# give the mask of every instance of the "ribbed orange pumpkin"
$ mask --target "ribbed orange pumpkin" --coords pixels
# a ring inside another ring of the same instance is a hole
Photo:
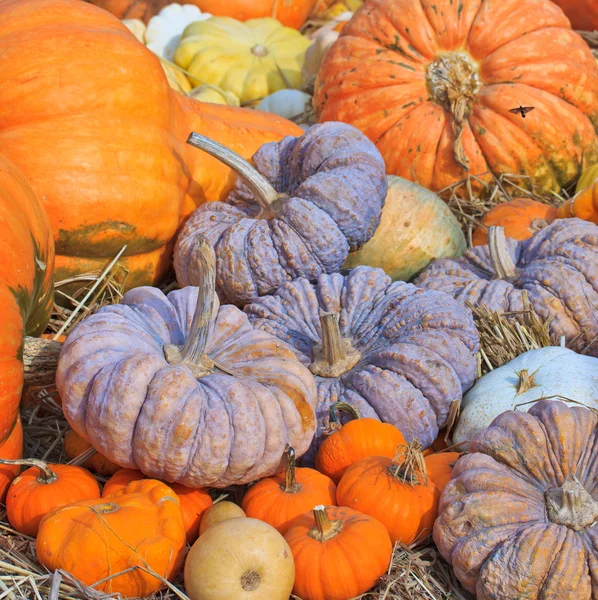
[[[371,456],[385,456],[391,458],[395,456],[398,446],[406,443],[402,434],[393,424],[387,424],[371,418],[362,418],[358,410],[350,404],[343,402],[339,402],[331,406],[330,413],[330,435],[322,442],[315,459],[315,465],[318,471],[328,476],[337,484],[348,467],[355,462],[363,458]],[[337,411],[343,411],[353,416],[354,420],[342,425],[336,415]]]
[[[126,488],[130,482],[146,479],[145,475],[140,471],[132,469],[120,469],[109,478],[104,485],[102,491],[102,497],[106,498]]]
[[[388,173],[411,179],[432,190],[439,190],[470,175],[507,173],[528,174],[537,190],[557,190],[576,179],[583,161],[593,163],[598,157],[598,144],[595,128],[598,124],[598,67],[586,42],[573,31],[561,9],[551,2],[534,0],[441,0],[417,3],[412,0],[369,0],[349,21],[325,57],[315,86],[314,105],[320,121],[344,121],[359,128],[375,143],[385,159]],[[522,105],[536,108],[524,117],[509,111]]]
[[[452,471],[454,466],[461,455],[459,452],[440,452],[429,455],[424,458],[428,477],[441,493],[451,479]]]
[[[564,11],[574,29],[589,31],[598,30],[598,5],[595,0],[551,0],[556,4]]]
[[[330,478],[311,468],[295,468],[295,454],[293,448],[287,448],[287,465],[284,473],[261,480],[247,490],[241,505],[247,517],[259,519],[271,525],[284,535],[291,521],[298,516],[303,514],[320,504],[336,505],[336,486]]]

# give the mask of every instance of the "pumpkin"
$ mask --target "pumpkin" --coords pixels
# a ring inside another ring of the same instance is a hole
[[[598,163],[583,172],[577,184],[574,196],[559,206],[558,213],[558,218],[566,218],[577,217],[598,224]]]
[[[515,313],[522,311],[526,295],[534,311],[545,321],[549,320],[550,333],[559,338],[563,336],[572,350],[598,356],[598,321],[595,316],[598,303],[598,225],[574,218],[558,219],[526,240],[520,241],[505,239],[503,227],[489,227],[489,246],[477,246],[459,258],[434,260],[413,282],[421,288],[446,292],[461,302],[468,302],[475,306],[483,306],[492,311]]]
[[[227,0],[223,2],[219,0],[191,0],[203,10],[215,15],[233,17],[240,21],[265,17],[273,17],[288,27],[299,29],[306,21],[317,0],[286,0],[282,1],[276,0]]]
[[[343,600],[359,596],[372,588],[386,571],[390,562],[393,548],[386,528],[378,520],[350,508],[318,505],[312,511],[293,520],[285,537],[293,554],[296,573],[293,594],[304,600]]]
[[[306,460],[313,460],[327,429],[331,405],[344,400],[352,405],[365,417],[377,419],[398,427],[407,441],[417,437],[424,446],[430,445],[446,422],[452,406],[460,403],[462,393],[474,383],[479,339],[469,309],[460,306],[444,294],[426,292],[404,282],[394,282],[380,269],[358,267],[345,276],[338,274],[320,276],[315,284],[301,278],[280,287],[274,295],[264,297],[244,308],[254,326],[276,336],[295,350],[301,360],[316,376],[318,391],[317,417],[318,431]]]
[[[160,59],[161,65],[165,73],[169,86],[178,93],[187,94],[191,92],[193,88],[186,76],[171,63],[166,61],[167,60]]]
[[[339,506],[346,506],[371,516],[380,521],[387,529],[393,543],[400,542],[406,546],[431,534],[437,514],[440,494],[438,489],[426,474],[426,466],[419,442],[415,440],[409,444],[398,448],[396,458],[375,456],[362,459],[349,466],[342,477],[337,488],[337,502]]]
[[[405,440],[402,434],[394,425],[382,423],[376,419],[368,418],[362,418],[360,412],[351,404],[344,402],[337,402],[330,407],[328,429],[324,432],[325,436],[318,450],[315,460],[316,469],[329,477],[337,484],[348,467],[356,461],[369,456],[385,456],[393,458],[399,445],[405,444]],[[343,424],[336,414],[341,411],[347,413],[355,419]]]
[[[322,64],[324,57],[329,49],[339,36],[339,32],[335,31],[331,28],[323,27],[312,37],[312,42],[306,51],[301,71],[303,88],[313,91],[313,87],[317,76]]]
[[[36,554],[39,562],[51,571],[59,569],[66,571],[87,585],[95,584],[94,589],[111,593],[119,593],[126,597],[146,597],[165,585],[148,570],[170,581],[181,572],[185,556],[185,534],[178,499],[169,487],[155,480],[142,480],[130,483],[127,487],[108,499],[86,500],[55,509],[42,518],[36,543]]]
[[[134,481],[138,481],[146,478],[144,474],[137,470],[131,469],[120,469],[113,474],[105,483],[102,490],[102,498],[106,498],[126,488],[128,484]]]
[[[315,505],[324,503],[329,504],[336,504],[336,485],[329,477],[311,468],[295,468],[295,452],[290,446],[287,450],[287,465],[283,474],[261,480],[247,490],[242,502],[242,508],[248,517],[259,519],[268,523],[277,529],[281,534],[285,534],[291,521],[296,517],[308,512]]]
[[[171,0],[86,0],[93,4],[111,13],[121,19],[138,19],[145,23],[153,16],[157,14],[161,9],[171,2]]]
[[[537,0],[477,0],[467,3],[444,0],[424,4],[406,0],[369,0],[343,28],[339,39],[326,54],[315,85],[314,106],[320,121],[344,121],[361,129],[377,146],[385,160],[388,173],[410,179],[431,190],[440,190],[471,175],[489,181],[493,174],[510,173],[530,175],[524,183],[539,191],[557,191],[577,178],[582,163],[598,159],[598,141],[595,130],[598,123],[598,67],[586,42],[570,28],[569,22],[557,5]],[[509,111],[521,105],[535,107],[525,118]]]
[[[564,11],[571,24],[574,29],[589,31],[598,30],[598,10],[594,0],[551,0],[556,4]]]
[[[437,452],[424,457],[424,461],[426,466],[426,471],[429,478],[441,493],[451,479],[454,466],[462,454],[458,452]]]
[[[557,209],[553,206],[526,198],[515,198],[513,200],[495,205],[481,219],[482,225],[475,229],[472,236],[472,246],[488,245],[488,228],[492,226],[500,226],[504,228],[504,232],[506,237],[518,240],[524,240],[530,238],[536,232],[544,228],[557,218]]]
[[[591,356],[584,356],[563,347],[547,347],[528,351],[481,377],[463,398],[460,417],[452,434],[453,443],[463,444],[470,441],[478,433],[489,426],[498,415],[509,410],[527,410],[534,401],[550,396],[573,399],[589,407],[598,409],[598,383],[592,374],[598,370],[598,359]]]
[[[64,450],[66,457],[70,460],[74,460],[91,449],[92,445],[73,430],[68,430],[63,439]],[[101,454],[97,452],[79,464],[85,468],[100,475],[106,476],[110,476],[120,470],[120,466],[114,463]]]
[[[146,25],[139,19],[123,19],[122,22],[136,38],[140,42],[144,44],[145,43],[144,38],[145,37]]]
[[[598,557],[596,547],[598,504],[591,494],[595,491],[597,417],[593,412],[581,407],[569,407],[560,402],[541,400],[527,412],[506,411],[472,441],[468,454],[460,459],[455,467],[452,480],[444,490],[434,531],[434,540],[441,554],[452,566],[455,574],[467,590],[476,593],[477,597],[499,600],[562,598],[589,600],[596,597],[595,567]]]
[[[466,241],[458,221],[446,204],[435,194],[416,184],[392,175],[388,179],[388,191],[380,223],[373,236],[360,250],[350,253],[343,268],[351,268],[361,265],[383,268],[392,279],[408,280],[436,258],[460,256],[466,249]]]
[[[213,525],[201,535],[190,551],[185,564],[184,579],[186,592],[190,600],[237,600],[250,597],[254,600],[288,600],[292,589],[295,575],[294,561],[288,544],[279,532],[268,524],[256,519],[241,517],[226,520]]]
[[[197,285],[198,274],[193,272],[195,237],[198,233],[205,235],[214,246],[217,258],[218,289],[222,298],[238,304],[245,304],[263,295],[274,292],[282,283],[301,277],[313,279],[322,273],[336,272],[343,264],[349,251],[358,249],[371,237],[378,225],[387,187],[384,163],[377,150],[358,130],[342,123],[327,123],[312,127],[299,138],[286,137],[279,143],[265,144],[252,158],[254,169],[224,148],[196,135],[190,136],[190,143],[215,155],[237,169],[245,181],[238,181],[225,203],[213,202],[205,205],[194,212],[184,225],[177,239],[174,256],[174,266],[180,286]]]
[[[42,333],[49,319],[52,307],[53,293],[54,250],[49,222],[40,202],[22,174],[13,163],[0,154],[0,313],[3,317],[0,332],[0,458],[15,459],[21,457],[23,434],[19,413],[24,374],[22,348],[25,335],[38,335]],[[0,502],[4,500],[6,489],[19,470],[17,465],[0,465]]]
[[[307,114],[311,109],[311,96],[299,90],[283,89],[271,94],[262,99],[255,107],[256,110],[272,113],[299,123],[307,123]]]
[[[201,537],[207,529],[216,524],[229,519],[233,519],[246,516],[243,510],[237,505],[228,501],[221,501],[216,503],[205,511],[201,519],[199,531]]]
[[[215,86],[208,84],[203,84],[198,87],[193,88],[189,93],[190,96],[199,101],[231,106],[240,106],[240,100],[231,92],[226,92]]]
[[[41,519],[54,508],[64,506],[81,500],[96,499],[100,497],[100,488],[95,478],[86,470],[77,466],[57,464],[48,464],[37,459],[16,460],[8,461],[0,458],[0,464],[7,465],[11,464],[17,467],[24,466],[29,467],[12,481],[7,493],[6,502],[7,516],[12,527],[17,531],[25,535],[36,537]]]
[[[313,376],[298,360],[292,350],[281,344],[278,339],[251,326],[245,314],[233,306],[220,306],[214,291],[215,282],[214,253],[206,239],[198,239],[197,270],[202,276],[202,286],[172,291],[166,296],[157,288],[137,288],[125,294],[118,305],[104,306],[72,329],[63,347],[56,376],[56,384],[63,401],[63,411],[72,427],[110,460],[126,468],[139,469],[148,476],[194,488],[210,486],[217,487],[247,483],[278,472],[286,443],[292,445],[300,456],[309,448],[315,428],[314,412],[316,392]]]
[[[204,83],[216,85],[226,91],[233,92],[243,104],[257,101],[278,90],[288,87],[297,88],[301,86],[301,67],[305,51],[311,43],[296,30],[285,28],[275,19],[253,19],[244,23],[228,17],[214,17],[208,20],[192,23],[184,31],[174,55],[174,62]]]
[[[51,221],[56,244],[56,279],[67,279],[82,273],[102,271],[126,245],[120,264],[128,270],[127,288],[159,280],[169,267],[173,237],[184,217],[207,198],[216,199],[233,184],[231,171],[208,156],[186,147],[184,141],[190,129],[212,136],[249,158],[264,142],[301,132],[301,128],[272,115],[199,103],[171,92],[158,57],[143,47],[116,18],[89,3],[76,0],[3,0],[0,6],[0,46],[9,49],[0,58],[0,147],[19,167],[42,202]],[[71,292],[88,280],[61,289]]]

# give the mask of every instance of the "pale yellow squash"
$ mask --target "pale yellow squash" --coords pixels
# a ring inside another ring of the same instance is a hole
[[[234,106],[240,106],[240,102],[234,93],[222,90],[222,89],[216,86],[208,84],[203,84],[193,89],[187,94],[199,101],[223,105]]]
[[[294,29],[283,27],[277,20],[270,18],[254,19],[243,22],[227,17],[214,17],[208,20],[191,24],[185,30],[174,56],[174,62],[203,82],[215,85],[226,91],[233,92],[243,104],[256,102],[276,91],[287,87],[299,88],[302,82],[301,71],[305,53],[311,42]]]

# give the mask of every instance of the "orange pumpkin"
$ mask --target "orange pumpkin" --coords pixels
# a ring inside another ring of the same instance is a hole
[[[315,85],[314,104],[319,121],[344,121],[362,130],[377,146],[386,161],[387,173],[410,179],[431,190],[440,190],[473,174],[490,181],[490,172],[528,174],[536,190],[557,191],[577,178],[582,161],[594,162],[598,157],[598,141],[595,128],[598,123],[598,67],[586,42],[570,28],[570,23],[561,10],[550,2],[534,0],[437,0],[433,3],[408,0],[368,0],[345,26],[325,57]],[[524,117],[509,111],[521,105],[535,108]]]
[[[68,430],[63,439],[63,445],[65,454],[69,460],[73,460],[90,449],[92,445],[80,436],[73,430]],[[97,452],[80,464],[85,468],[104,476],[110,476],[120,470],[120,466],[112,462],[99,452]]]
[[[169,269],[173,238],[183,218],[207,199],[216,200],[234,178],[229,169],[184,144],[190,131],[202,132],[249,158],[264,143],[291,134],[300,135],[302,129],[286,120],[261,112],[204,104],[171,91],[158,57],[138,42],[124,25],[111,14],[80,0],[1,0],[0,5],[0,46],[4,48],[0,73],[0,145],[10,159],[17,163],[44,205],[51,222],[58,255],[56,261],[57,278],[63,279],[86,272],[101,270],[126,246],[121,263],[128,271],[127,288],[155,282]]]
[[[419,443],[415,440],[408,445],[401,448],[395,459],[384,457],[370,457],[359,460],[346,470],[337,488],[337,503],[341,506],[347,506],[376,518],[385,525],[393,542],[401,542],[408,545],[419,539],[431,535],[434,522],[437,515],[440,494],[433,482],[428,479],[424,460]]]
[[[532,237],[534,233],[545,227],[557,218],[557,208],[553,206],[526,198],[516,198],[511,201],[499,204],[490,209],[483,217],[481,221],[483,225],[476,228],[472,234],[472,246],[488,245],[488,228],[492,226],[503,226],[506,237],[518,240],[523,240]]]
[[[102,490],[102,498],[107,498],[124,489],[132,482],[146,479],[146,476],[141,471],[132,469],[120,469],[113,474],[105,483]]]
[[[130,483],[127,487],[108,499],[81,501],[52,511],[41,520],[36,545],[36,554],[40,563],[50,570],[63,569],[88,585],[104,580],[93,589],[135,597],[146,597],[163,587],[162,582],[147,571],[151,570],[169,581],[181,572],[185,555],[185,533],[178,499],[169,487],[155,480],[142,480]],[[130,570],[137,565],[142,568]]]
[[[386,528],[377,520],[350,508],[319,505],[309,512],[293,520],[285,536],[295,560],[295,582],[292,593],[304,600],[344,600],[361,595],[373,587],[389,567],[393,546]]]
[[[576,194],[570,199],[564,202],[558,209],[558,218],[566,218],[577,217],[598,224],[598,162],[583,172],[578,182],[576,189]]]
[[[53,509],[82,500],[100,498],[100,489],[97,481],[90,473],[81,467],[58,464],[49,464],[33,459],[11,461],[16,467],[25,466],[30,467],[13,480],[8,490],[6,501],[7,515],[10,523],[15,530],[23,534],[35,537],[38,532],[39,523],[43,517]],[[1,464],[8,464],[1,459]]]
[[[358,410],[350,404],[345,402],[339,402],[332,405],[330,411],[330,435],[322,442],[315,459],[315,465],[318,470],[329,477],[337,484],[348,467],[360,459],[370,456],[386,456],[391,458],[395,456],[397,447],[405,442],[403,435],[394,425],[384,423],[372,418],[362,418]],[[355,419],[342,426],[337,416],[337,411],[345,411]]]
[[[93,4],[111,13],[121,19],[139,19],[145,23],[153,16],[159,13],[161,9],[174,1],[172,0],[88,0]],[[184,0],[184,4],[192,3],[191,0]]]
[[[40,202],[22,174],[12,162],[0,154],[0,313],[2,317],[2,326],[0,330],[0,458],[15,459],[21,457],[23,433],[19,416],[19,407],[23,385],[23,363],[22,352],[24,335],[40,335],[47,324],[52,306],[54,251],[49,222]],[[4,499],[6,490],[10,482],[19,472],[19,467],[12,465],[0,467],[0,502]],[[4,107],[0,105],[0,115]]]
[[[459,452],[438,452],[425,457],[426,472],[429,478],[434,484],[441,493],[451,479],[453,467],[461,455]]]
[[[287,465],[284,473],[263,479],[248,489],[244,497],[241,505],[247,517],[259,519],[271,525],[284,535],[290,522],[296,517],[303,514],[319,504],[336,504],[336,486],[330,478],[311,468],[295,468],[295,451],[287,446]]]
[[[573,28],[578,30],[591,31],[598,30],[598,6],[595,0],[551,0],[563,10],[570,21]]]

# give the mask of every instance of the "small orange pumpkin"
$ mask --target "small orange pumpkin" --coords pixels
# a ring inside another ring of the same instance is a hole
[[[441,493],[451,479],[453,468],[462,453],[458,452],[438,452],[425,457],[426,470],[429,478],[436,486]]]
[[[70,465],[50,464],[34,459],[25,459],[21,460],[0,460],[0,464],[6,465],[25,466],[29,467],[19,476],[14,479],[9,487],[6,499],[7,516],[10,523],[15,530],[23,534],[35,537],[38,532],[39,524],[43,517],[53,509],[60,507],[82,500],[95,499],[100,497],[100,490],[98,482],[89,472],[80,467]]]
[[[376,518],[386,526],[393,543],[399,541],[407,545],[431,534],[434,522],[437,515],[440,494],[433,482],[428,479],[425,463],[420,443],[416,440],[399,448],[395,459],[377,456],[361,459],[348,468],[339,483],[337,490],[337,501],[340,506],[348,506]]]
[[[485,214],[481,221],[483,225],[476,228],[472,234],[472,246],[488,245],[488,228],[492,226],[500,226],[504,227],[506,237],[518,240],[524,240],[532,237],[534,233],[544,228],[557,218],[557,208],[528,198],[516,198],[512,200],[496,205]]]
[[[575,217],[598,224],[598,163],[584,171],[579,180],[576,187],[576,195],[562,204],[558,209],[558,218],[568,218]]]
[[[372,418],[362,418],[358,409],[346,402],[337,402],[331,406],[329,426],[330,434],[322,443],[316,456],[315,463],[316,469],[329,477],[337,484],[347,468],[356,461],[369,456],[386,456],[391,458],[395,456],[397,447],[405,442],[403,435],[394,425],[384,423]],[[337,411],[343,411],[353,416],[354,420],[342,425],[337,415]]]
[[[330,478],[312,468],[295,468],[295,453],[293,448],[287,446],[286,452],[288,459],[285,472],[260,481],[248,489],[242,501],[242,507],[248,517],[264,521],[277,529],[284,536],[291,520],[298,516],[303,514],[319,504],[336,504],[336,486]]]
[[[181,572],[185,556],[186,538],[178,499],[169,487],[159,481],[147,479],[133,482],[108,499],[86,500],[53,510],[41,520],[36,545],[37,558],[50,572],[61,568],[88,585],[103,581],[95,586],[97,590],[132,597],[146,597],[163,587],[162,581],[150,574],[150,570],[170,581]]]
[[[358,596],[372,588],[387,569],[391,558],[393,546],[385,526],[375,519],[350,508],[318,505],[313,511],[298,517],[291,523],[285,537],[291,549],[295,562],[295,583],[292,592],[304,600],[344,600]]]
[[[104,456],[103,454],[97,452],[80,464],[85,468],[100,475],[106,476],[110,476],[117,472],[121,467]],[[90,449],[92,445],[73,430],[68,430],[64,437],[63,444],[65,454],[69,460],[73,460]]]
[[[146,479],[146,476],[141,471],[132,469],[120,469],[109,478],[103,486],[102,495],[103,499],[109,497],[126,488],[131,482]]]

